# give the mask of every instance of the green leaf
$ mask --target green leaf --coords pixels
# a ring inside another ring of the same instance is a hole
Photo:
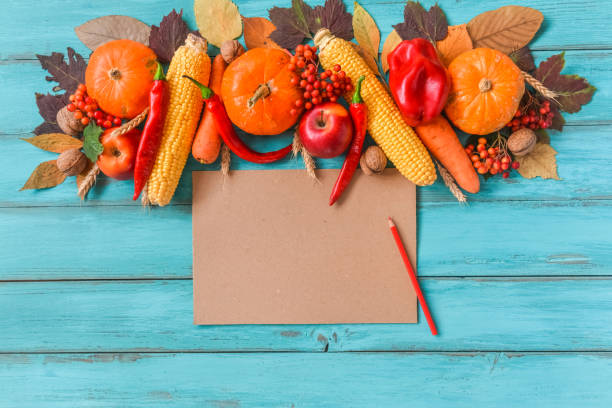
[[[541,63],[534,73],[534,77],[545,85],[549,89],[555,92],[559,95],[556,99],[561,110],[570,113],[575,113],[580,111],[582,106],[590,102],[596,89],[594,86],[590,85],[586,79],[576,75],[563,75],[561,72],[565,64],[564,53],[554,55]]]
[[[102,128],[92,123],[90,123],[84,130],[83,135],[83,151],[90,161],[95,162],[97,161],[99,155],[103,152],[104,148],[99,140],[100,136],[103,132]]]

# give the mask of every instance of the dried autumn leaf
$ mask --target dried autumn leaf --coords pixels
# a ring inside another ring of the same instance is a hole
[[[473,49],[472,40],[467,30],[467,24],[461,24],[463,25],[449,26],[448,29],[448,34],[446,38],[436,43],[442,61],[445,66],[447,66],[458,56],[464,52]]]
[[[550,57],[541,63],[534,73],[534,77],[543,83],[545,87],[555,92],[559,95],[556,99],[560,106],[560,109],[569,113],[575,113],[581,110],[582,106],[590,102],[596,89],[586,79],[576,75],[564,75],[560,73],[565,65],[564,52]]]
[[[58,133],[62,131],[57,122],[57,112],[69,103],[68,94],[59,95],[43,94],[35,93],[36,103],[40,114],[45,121],[35,129],[33,133],[37,135],[48,133]]]
[[[516,50],[509,54],[509,56],[516,65],[523,71],[530,73],[536,69],[534,58],[528,46]]]
[[[270,39],[270,34],[276,30],[274,24],[267,19],[262,17],[253,17],[251,18],[243,17],[244,31],[244,39],[247,49],[258,48],[258,47],[265,48],[283,48]]]
[[[286,8],[274,7],[269,10],[269,16],[272,23],[277,29],[270,34],[271,39],[282,47],[289,49],[293,49],[307,37],[311,37],[310,33],[309,22],[312,17],[313,9],[301,0],[292,0],[292,8]]]
[[[383,72],[387,72],[389,68],[388,61],[388,56],[396,47],[402,40],[396,30],[392,30],[386,39],[383,45],[381,56],[381,64]]]
[[[82,147],[82,142],[78,139],[68,135],[60,133],[51,133],[47,134],[43,134],[29,138],[20,138],[23,140],[43,150],[56,153],[61,153],[67,150]]]
[[[525,178],[531,179],[536,177],[540,177],[544,179],[553,179],[560,180],[557,171],[556,157],[557,152],[548,144],[544,143],[537,143],[533,151],[524,156],[515,158],[520,164],[518,171],[521,176]]]
[[[236,5],[230,0],[194,0],[194,9],[196,21],[200,34],[210,43],[220,48],[221,44],[227,40],[232,40],[238,37],[242,34],[242,22],[240,14]]]
[[[311,32],[315,33],[321,28],[327,28],[335,36],[349,41],[353,39],[354,35],[352,23],[352,16],[346,9],[344,2],[341,0],[326,0],[324,6],[316,6],[309,15],[308,24]]]
[[[59,185],[66,179],[66,175],[57,168],[56,160],[50,160],[42,163],[38,165],[22,188],[19,190],[37,189],[41,189],[53,187]]]
[[[175,52],[184,42],[188,35],[191,31],[186,23],[182,18],[183,10],[178,13],[173,9],[170,13],[161,20],[159,27],[152,25],[149,40],[149,46],[156,54],[161,62],[170,62]]]
[[[379,74],[379,71],[378,66],[373,56],[362,47],[358,44],[352,43],[351,41],[351,45],[364,60],[368,66],[375,74]]]
[[[49,56],[41,55],[36,55],[43,69],[47,70],[51,76],[46,76],[46,80],[50,82],[56,82],[59,84],[52,89],[56,92],[63,90],[70,94],[74,92],[80,83],[84,83],[85,79],[85,72],[87,64],[83,57],[71,48],[67,48],[67,61],[64,60],[64,53],[54,52]]]
[[[366,53],[372,56],[377,62],[378,58],[378,52],[380,44],[380,32],[374,20],[371,16],[359,3],[355,2],[352,23],[354,35],[358,43]]]
[[[417,2],[412,1],[408,1],[404,10],[404,22],[393,26],[403,40],[410,40],[416,38],[423,38],[427,39],[433,43],[443,40],[448,35],[448,24],[444,13],[440,7],[436,5],[432,7],[427,12],[422,5]]]
[[[86,47],[93,51],[98,47],[110,41],[121,39],[127,39],[142,43],[148,47],[151,28],[146,24],[132,17],[117,15],[109,15],[90,20],[75,28],[75,32],[77,36]]]
[[[496,10],[486,12],[479,15],[472,19],[467,25],[468,31],[476,48],[483,47],[496,49],[508,54],[527,45],[533,38],[539,29],[544,19],[543,14],[539,11],[533,8],[512,5],[502,7]]]

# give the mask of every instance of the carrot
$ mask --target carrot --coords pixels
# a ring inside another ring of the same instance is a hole
[[[469,157],[460,142],[455,132],[447,120],[441,114],[432,120],[415,128],[417,134],[423,143],[437,160],[450,172],[459,186],[470,193],[478,193],[480,185],[479,178]]]
[[[214,162],[217,158],[219,154],[221,145],[221,138],[216,128],[214,119],[208,109],[205,109],[198,129],[196,133],[192,147],[192,154],[195,159],[204,164],[209,164]],[[216,95],[220,95],[223,74],[227,65],[220,53],[213,60],[210,79],[210,87]]]

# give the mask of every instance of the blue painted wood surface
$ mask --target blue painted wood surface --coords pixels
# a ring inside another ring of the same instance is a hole
[[[569,126],[562,134],[552,133],[562,181],[510,179],[489,181],[468,207],[459,207],[441,183],[419,190],[419,272],[442,334],[434,339],[424,325],[327,325],[200,327],[191,326],[191,170],[217,170],[218,164],[203,166],[191,161],[171,207],[144,211],[130,200],[131,184],[102,178],[86,203],[77,201],[73,179],[53,190],[17,192],[37,163],[54,157],[17,139],[26,136],[40,122],[32,94],[51,90],[34,56],[71,47],[86,53],[71,29],[89,19],[107,14],[127,14],[155,24],[173,7],[184,8],[187,20],[194,26],[192,0],[168,2],[144,0],[112,0],[101,2],[7,0],[0,16],[0,73],[0,143],[2,147],[0,195],[0,407],[148,407],[377,406],[452,407],[573,406],[608,407],[612,405],[612,195],[610,178],[612,77],[611,3],[592,0],[520,0],[512,3],[537,7],[547,20],[533,44],[538,61],[562,50],[568,50],[566,72],[586,76],[598,89],[593,102],[576,115],[567,116]],[[452,24],[464,23],[480,12],[511,3],[507,0],[468,1],[440,0]],[[360,3],[376,18],[384,37],[401,17],[404,1],[365,0]],[[236,1],[243,16],[263,15],[273,5],[288,6],[289,0]],[[267,139],[249,138],[249,142],[262,150],[284,144],[289,134]],[[270,168],[300,168],[300,162],[288,159]],[[234,157],[233,168],[239,170],[255,167]],[[320,167],[338,168],[342,159],[319,162]]]

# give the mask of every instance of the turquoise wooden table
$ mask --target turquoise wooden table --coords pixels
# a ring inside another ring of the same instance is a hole
[[[432,338],[421,314],[418,325],[329,325],[200,327],[192,326],[191,170],[203,167],[190,161],[172,206],[146,211],[130,200],[132,184],[102,178],[86,202],[79,203],[72,180],[52,190],[17,192],[33,167],[53,157],[18,139],[28,137],[40,120],[34,104],[34,92],[51,89],[34,55],[64,50],[68,45],[87,56],[72,28],[91,18],[109,14],[126,14],[155,25],[172,7],[185,9],[186,18],[194,28],[192,0],[160,1],[131,0],[87,2],[68,0],[7,0],[0,15],[0,83],[2,106],[0,113],[0,281],[0,407],[355,407],[575,407],[611,407],[612,401],[612,189],[610,165],[612,154],[612,67],[612,4],[606,1],[550,0],[515,1],[541,9],[547,19],[533,46],[537,60],[566,49],[567,72],[586,76],[598,89],[592,103],[571,117],[564,133],[553,135],[562,181],[526,180],[514,176],[507,180],[490,180],[466,208],[458,205],[441,183],[418,190],[419,273],[441,334]],[[509,0],[468,1],[440,0],[451,24],[463,23],[483,11],[507,4]],[[404,1],[363,0],[362,4],[375,17],[384,37],[402,14]],[[260,15],[279,0],[237,1],[243,16]],[[287,141],[286,136],[267,141],[249,140],[264,149]],[[278,168],[299,168],[300,162],[287,159]],[[233,166],[238,170],[254,167],[235,158]],[[324,167],[339,167],[339,160],[322,163]]]

